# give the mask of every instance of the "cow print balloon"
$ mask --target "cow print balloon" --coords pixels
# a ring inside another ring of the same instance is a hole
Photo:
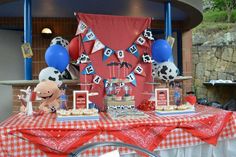
[[[177,76],[179,72],[178,68],[177,68],[173,62],[164,62],[160,64],[159,63],[158,67],[155,72],[157,73],[157,77],[162,80],[167,82],[168,81],[174,81],[174,80]]]
[[[160,64],[155,61],[153,61],[152,64],[152,70],[153,72],[157,72],[157,70],[159,65]]]
[[[52,67],[48,67],[43,69],[42,69],[39,74],[39,80],[40,82],[45,80],[49,80],[54,81],[59,85],[63,84],[62,83],[62,76],[59,70],[56,69]]]
[[[152,70],[152,77],[155,78],[157,77],[157,73],[156,72]]]
[[[55,45],[55,44],[60,45],[67,49],[68,51],[68,47],[69,43],[66,39],[63,39],[63,38],[59,36],[54,38],[51,40],[50,46]]]

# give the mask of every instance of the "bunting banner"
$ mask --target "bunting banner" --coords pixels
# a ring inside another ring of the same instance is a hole
[[[89,64],[83,69],[82,74],[85,75],[95,74],[95,72],[94,68],[91,63]]]
[[[137,86],[136,78],[134,72],[132,72],[125,78],[128,78],[129,82],[131,82],[131,84],[134,84],[132,85]]]
[[[136,44],[132,44],[127,50],[129,52],[134,55],[134,56],[138,58],[139,56],[138,48],[137,48]]]
[[[143,35],[145,37],[150,40],[154,40],[154,37],[153,37],[151,29],[145,29]]]
[[[94,33],[91,28],[90,28],[81,20],[80,19],[77,30],[76,35],[85,32],[85,30],[88,30],[82,41],[85,42],[93,40],[95,40],[91,53],[93,54],[102,49],[104,49],[103,56],[103,61],[106,61],[111,55],[115,53],[116,55],[116,56],[120,62],[123,62],[124,58],[125,55],[123,50],[114,51],[114,50],[110,48],[105,45],[98,39]],[[139,58],[140,55],[138,50],[137,45],[148,47],[149,47],[149,45],[147,41],[147,39],[150,40],[154,40],[151,29],[148,28],[144,30],[142,34],[140,34],[133,44],[129,47],[128,46],[127,51],[133,55],[137,58]],[[143,62],[147,63],[151,63],[151,57],[150,57],[146,55],[144,56],[142,56],[142,58]]]
[[[85,32],[85,31],[88,27],[81,19],[80,21],[77,28],[76,35],[78,35]]]
[[[141,34],[137,39],[135,42],[137,45],[146,46],[144,47],[149,47],[149,46],[144,36]]]
[[[100,76],[96,75],[93,80],[93,83],[97,84],[101,84],[99,83],[103,80],[102,79]]]
[[[96,36],[90,28],[84,37],[83,40],[83,42],[91,41],[92,40],[96,40]]]
[[[125,86],[125,83],[124,82],[120,82],[119,85],[119,87],[121,87]]]
[[[150,55],[148,53],[144,53],[142,56],[142,61],[145,63],[152,63],[152,59]]]
[[[134,72],[135,73],[145,77],[146,75],[146,73],[144,71],[143,66],[142,68],[141,64],[139,64],[135,67]]]
[[[91,53],[94,53],[104,48],[105,48],[105,46],[102,42],[97,39],[96,39]]]
[[[83,64],[91,62],[91,61],[88,55],[84,53],[80,54],[82,55],[77,59],[76,65],[81,64]]]
[[[122,62],[123,62],[124,58],[124,51],[122,50],[118,50],[117,52],[116,50],[116,55],[119,61]]]
[[[106,88],[108,87],[112,84],[107,80],[109,79],[105,79],[103,81],[105,89]]]
[[[103,57],[103,61],[106,61],[111,55],[115,53],[115,51],[108,47],[105,47]]]

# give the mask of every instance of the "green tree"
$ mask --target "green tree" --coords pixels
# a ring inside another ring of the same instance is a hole
[[[227,22],[231,22],[232,13],[233,11],[236,7],[236,0],[208,0],[211,1],[214,3],[214,7],[220,10],[225,10],[227,14]]]

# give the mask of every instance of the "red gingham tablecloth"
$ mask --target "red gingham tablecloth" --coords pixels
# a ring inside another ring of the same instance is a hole
[[[234,113],[200,105],[197,105],[197,114],[181,116],[160,117],[150,112],[148,118],[112,120],[109,116],[101,112],[99,121],[82,121],[56,122],[56,114],[47,114],[35,117],[29,117],[22,114],[17,114],[11,117],[0,124],[0,130],[1,134],[0,139],[0,156],[54,156],[65,156],[83,144],[94,142],[113,141],[121,141],[127,143],[134,144],[153,151],[155,149],[165,149],[192,146],[205,142],[216,145],[218,140],[235,138],[236,134],[236,114]],[[111,150],[111,147],[102,147],[87,151],[84,156],[97,156]],[[128,149],[122,148],[122,152],[128,152]]]

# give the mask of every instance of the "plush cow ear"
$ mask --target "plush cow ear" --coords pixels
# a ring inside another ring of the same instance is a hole
[[[68,69],[65,69],[65,71],[63,71],[62,76],[63,78],[61,79],[67,79],[71,80],[72,78],[70,73]]]
[[[63,83],[61,80],[60,83],[57,83],[57,87],[60,89],[62,88],[60,87],[64,84]]]
[[[67,89],[67,85],[63,83],[58,87],[60,90],[64,90]]]

